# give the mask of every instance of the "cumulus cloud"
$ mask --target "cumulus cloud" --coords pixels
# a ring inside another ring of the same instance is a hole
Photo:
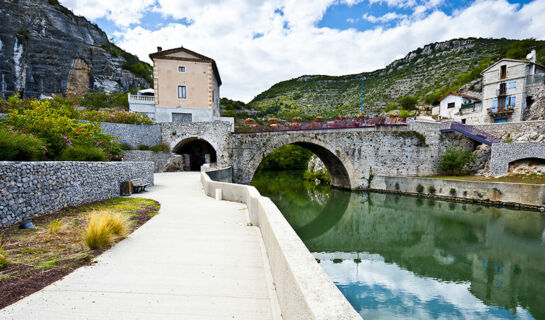
[[[395,20],[403,19],[407,18],[407,16],[402,14],[399,14],[394,12],[390,12],[382,16],[378,17],[372,15],[364,14],[362,17],[363,19],[373,23],[377,23],[382,22],[380,23],[389,22]]]
[[[344,30],[317,26],[328,7],[343,1],[347,4],[356,4],[360,0],[315,0],[311,1],[289,0],[258,1],[254,0],[186,0],[182,1],[162,0],[153,1],[141,0],[124,3],[117,0],[104,0],[86,1],[66,0],[62,3],[73,9],[68,3],[80,3],[76,11],[90,18],[105,17],[112,19],[121,12],[130,12],[119,25],[127,25],[114,34],[122,48],[139,56],[142,60],[149,61],[148,55],[159,46],[166,48],[183,46],[216,59],[223,82],[222,96],[249,101],[256,95],[277,82],[306,74],[323,74],[338,75],[370,71],[384,66],[399,57],[430,42],[446,40],[457,37],[472,37],[545,38],[545,20],[541,16],[545,9],[544,0],[535,0],[523,6],[512,4],[505,0],[478,0],[466,8],[455,11],[450,16],[432,6],[440,5],[441,0],[422,1],[412,7],[425,6],[420,18],[403,19],[395,14],[370,18],[381,22],[396,19],[402,20],[393,27],[385,28],[379,24],[373,29],[361,31],[352,28]],[[191,21],[190,25],[175,23],[167,24],[156,30],[147,30],[130,22],[140,19],[146,10],[153,10],[167,17]],[[407,1],[383,0],[386,5],[407,5]],[[110,9],[85,11],[92,1],[94,8],[105,6]],[[118,2],[118,8],[113,8],[112,2]]]
[[[61,3],[65,6],[72,9],[75,14],[84,16],[89,19],[93,20],[99,18],[106,18],[110,20],[118,26],[128,26],[131,24],[139,22],[145,11],[155,4],[155,0],[97,0],[62,0]]]

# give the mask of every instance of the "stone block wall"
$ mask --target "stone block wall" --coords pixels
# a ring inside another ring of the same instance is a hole
[[[229,143],[231,136],[231,124],[224,121],[216,121],[212,122],[208,122],[178,123],[174,122],[161,124],[162,142],[168,144],[172,152],[176,152],[176,148],[190,139],[198,139],[206,141],[212,145],[216,152],[218,167],[227,167],[231,165],[231,161],[229,155]]]
[[[84,203],[107,199],[120,195],[120,182],[141,177],[146,183],[153,184],[153,162],[10,162],[2,161],[0,165],[0,226],[7,226],[37,215],[48,214],[69,206],[74,206]]]
[[[100,124],[104,134],[114,136],[119,143],[129,145],[134,148],[139,145],[154,146],[161,143],[161,129],[160,125],[135,125],[131,124],[109,123],[104,122]]]
[[[183,156],[168,152],[155,152],[147,150],[126,150],[122,158],[122,161],[128,161],[132,162],[137,161],[150,161],[154,163],[154,172],[158,173],[160,172],[164,172],[166,167],[168,163],[177,158],[181,158]]]
[[[545,144],[537,142],[530,142],[526,143],[497,143],[492,145],[490,168],[490,174],[493,176],[501,176],[507,174],[509,170],[509,163],[519,160],[531,158],[544,159],[545,161]]]

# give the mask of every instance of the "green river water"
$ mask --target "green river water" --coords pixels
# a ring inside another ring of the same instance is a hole
[[[545,319],[545,217],[535,212],[387,194],[343,191],[324,186],[317,186],[304,180],[300,171],[265,171],[256,173],[252,183],[262,194],[272,199],[325,271],[358,312],[367,320],[382,319]]]

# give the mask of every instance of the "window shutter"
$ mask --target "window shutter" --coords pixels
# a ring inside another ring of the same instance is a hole
[[[493,102],[493,107],[498,107],[498,99],[494,99]]]

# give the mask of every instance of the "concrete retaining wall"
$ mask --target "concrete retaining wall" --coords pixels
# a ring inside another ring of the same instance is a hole
[[[230,167],[222,169],[209,168],[208,165],[203,165],[202,169],[200,170],[206,172],[210,179],[217,182],[225,182],[232,183],[232,167]]]
[[[244,185],[212,181],[204,171],[201,175],[201,179],[205,192],[208,196],[215,197],[216,189],[222,189],[223,199],[247,204],[251,222],[260,228],[261,233],[267,252],[283,319],[362,319],[321,268],[279,210],[269,198],[262,197],[254,187]]]
[[[545,203],[545,185],[515,183],[497,182],[482,182],[462,180],[447,180],[430,178],[404,177],[375,176],[371,183],[371,190],[435,196],[449,198],[512,205],[516,204],[529,207],[542,207]],[[417,191],[418,185],[422,185],[424,189],[421,193]],[[433,193],[430,189],[431,185],[436,189]],[[452,194],[451,189],[455,190]]]
[[[69,206],[74,206],[84,203],[112,198],[120,195],[120,182],[136,178],[141,178],[148,183],[153,184],[153,162],[7,162],[0,162],[0,226],[11,225],[36,215],[48,214]]]
[[[154,146],[161,143],[161,129],[160,125],[136,125],[130,124],[110,123],[102,122],[100,124],[104,134],[114,136],[119,143],[129,145],[134,148],[139,145]]]

